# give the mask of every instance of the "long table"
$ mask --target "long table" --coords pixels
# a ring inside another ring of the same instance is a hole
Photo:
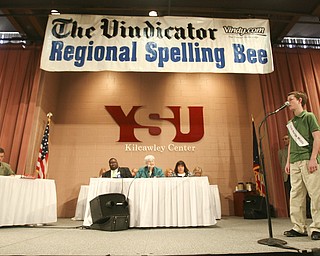
[[[130,216],[130,227],[175,227],[198,226],[210,226],[216,224],[216,220],[213,205],[210,199],[210,189],[209,182],[207,177],[189,177],[185,178],[142,178],[138,179],[130,178],[123,179],[95,178],[90,179],[88,195],[83,225],[90,226],[92,222],[90,207],[90,201],[99,195],[110,193],[121,193],[127,196],[129,204]]]
[[[220,196],[219,192],[218,185],[211,185],[209,186],[210,190],[210,201],[211,205],[213,208],[213,212],[216,219],[221,219],[221,205]]]
[[[86,208],[87,199],[88,197],[89,185],[81,185],[80,190],[79,192],[76,206],[75,215],[72,219],[73,220],[84,220],[84,216]]]
[[[57,205],[55,181],[47,179],[29,179],[7,176],[0,176],[0,226],[26,225],[29,224],[43,224],[52,223],[57,221]]]

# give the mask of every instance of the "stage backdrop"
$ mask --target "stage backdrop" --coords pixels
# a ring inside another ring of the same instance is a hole
[[[113,72],[105,71],[103,72],[44,72],[42,83],[42,99],[40,105],[41,120],[46,120],[45,114],[49,111],[53,113],[50,140],[49,172],[48,177],[55,180],[57,185],[59,217],[70,217],[74,214],[76,201],[81,185],[89,183],[90,177],[97,177],[101,167],[108,168],[108,158],[117,157],[120,166],[127,166],[131,169],[144,166],[144,157],[152,153],[156,158],[156,165],[163,169],[174,168],[177,161],[184,160],[190,170],[197,166],[203,167],[203,175],[208,176],[211,184],[219,185],[223,215],[233,215],[233,192],[238,182],[254,181],[252,166],[252,146],[251,113],[260,121],[263,117],[263,110],[258,75],[218,74],[155,73]],[[129,124],[127,137],[123,136],[122,124],[118,119],[124,119]],[[41,121],[36,144],[39,146],[45,122]],[[198,119],[196,129],[193,111],[197,111]],[[36,150],[30,159],[35,159],[37,152]],[[186,141],[180,141],[183,136]],[[176,108],[179,107],[179,116]],[[157,114],[162,119],[157,119]]]
[[[270,40],[269,21],[257,19],[221,19],[190,17],[127,17],[65,14],[57,16],[51,15],[48,20],[41,61],[41,68],[48,71],[94,71],[109,70],[113,71],[170,72],[259,73],[264,74],[273,72],[273,61]]]

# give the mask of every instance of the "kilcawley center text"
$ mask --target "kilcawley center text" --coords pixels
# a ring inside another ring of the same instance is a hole
[[[155,145],[157,144],[149,145],[144,145],[132,144],[128,143],[130,144],[125,144],[125,152],[161,152],[161,153],[165,151],[174,152],[195,152],[196,146],[184,145],[168,144],[167,146],[165,145]]]
[[[130,45],[104,45],[96,44],[94,39],[97,39],[97,29],[93,26],[86,28],[78,26],[77,22],[70,19],[64,19],[54,19],[51,34],[59,40],[52,40],[49,61],[61,62],[62,61],[73,62],[74,66],[81,68],[87,63],[98,62],[133,62],[143,61],[138,59],[138,51],[143,50],[144,61],[150,63],[155,62],[159,68],[163,68],[167,62],[178,63],[215,63],[216,68],[223,69],[226,64],[225,48],[221,47],[215,47],[201,46],[201,40],[215,40],[215,34],[218,30],[214,28],[200,28],[196,29],[192,23],[186,24],[186,27],[175,27],[171,26],[164,28],[160,22],[152,24],[148,21],[144,21],[145,27],[140,27],[125,26],[125,21],[102,19],[100,28],[102,33],[99,36],[107,40],[117,38],[130,39]],[[253,63],[268,64],[267,50],[262,49],[246,49],[245,45],[238,43],[234,43],[230,45],[232,50],[234,63]],[[152,39],[157,39],[174,40],[179,43],[171,47],[162,45]],[[87,39],[88,43],[81,45],[81,43],[75,46],[69,40],[63,41],[66,39],[81,39],[83,38]]]

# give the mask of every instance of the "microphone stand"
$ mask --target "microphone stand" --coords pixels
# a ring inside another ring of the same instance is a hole
[[[289,248],[283,245],[287,244],[287,242],[286,241],[274,238],[273,237],[271,220],[270,211],[269,199],[267,181],[265,168],[264,159],[264,155],[262,147],[262,143],[261,130],[262,125],[264,124],[268,117],[272,115],[277,113],[278,111],[277,110],[268,114],[267,114],[261,122],[259,126],[259,142],[260,156],[261,166],[263,171],[263,175],[265,187],[265,197],[268,222],[269,238],[262,239],[257,241],[260,244],[262,244],[270,246],[281,247],[287,249]]]

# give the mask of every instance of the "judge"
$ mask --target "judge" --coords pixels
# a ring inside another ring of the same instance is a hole
[[[114,158],[110,158],[109,163],[110,170],[106,171],[102,173],[102,177],[109,178],[132,178],[132,175],[128,167],[119,167],[117,159]]]
[[[135,177],[138,178],[149,178],[160,177],[164,177],[164,174],[161,168],[155,166],[155,157],[152,155],[147,155],[144,160],[145,160],[145,166],[140,168],[139,169]]]

